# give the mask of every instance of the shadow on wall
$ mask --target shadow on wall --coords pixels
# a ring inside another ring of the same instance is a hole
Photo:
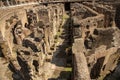
[[[104,61],[104,57],[103,57],[99,59],[98,59],[96,63],[91,70],[91,71],[90,75],[92,79],[95,79],[99,77],[100,71],[102,67],[102,65]]]
[[[63,71],[59,74],[61,75],[57,78],[51,78],[47,80],[71,80],[71,72],[69,71]],[[65,78],[68,77],[68,79]]]
[[[56,46],[56,48],[57,46],[56,51],[54,51],[51,63],[56,65],[57,66],[61,67],[65,67],[67,63],[68,62],[72,62],[72,59],[71,61],[67,61],[67,59],[72,55],[72,51],[73,50],[69,49],[72,45],[72,41],[71,37],[72,33],[71,35],[72,31],[70,29],[70,25],[69,27],[70,23],[70,19],[67,19],[66,23],[63,25],[63,31],[60,36],[57,36],[63,40],[64,41],[60,44],[62,45]],[[67,48],[68,50],[66,53]],[[58,60],[55,59],[58,58]],[[61,59],[61,63],[60,61]]]
[[[120,30],[120,4],[118,5],[117,6],[116,10],[115,21],[116,25]]]
[[[55,44],[57,44],[58,41],[60,44],[59,46],[56,46],[56,49],[53,54],[52,58],[51,63],[54,64],[59,67],[64,67],[64,70],[61,71],[57,78],[55,77],[54,79],[53,77],[48,79],[49,80],[71,80],[72,71],[66,71],[65,68],[66,70],[69,66],[69,70],[71,68],[72,70],[72,48],[71,50],[72,42],[73,42],[72,39],[72,29],[70,25],[71,25],[71,19],[70,18],[66,18],[66,21],[62,27],[63,31],[62,31],[61,35],[60,35],[56,37],[56,38],[60,39],[58,38],[62,39],[62,42],[58,40],[57,41]],[[55,74],[56,75],[57,74],[57,70],[56,69],[53,75]]]
[[[2,51],[2,47],[0,45],[0,57],[5,57]]]
[[[14,62],[10,62],[10,65],[9,63],[8,67],[13,73],[12,76],[13,80],[31,80],[31,77],[29,73],[30,71],[28,68],[28,64],[24,61],[18,56],[17,58],[18,62],[21,67],[20,71],[16,69],[14,64],[12,63]],[[21,75],[21,73],[22,73],[22,74]]]

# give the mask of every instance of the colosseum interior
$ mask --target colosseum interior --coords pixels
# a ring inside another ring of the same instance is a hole
[[[120,0],[0,0],[0,80],[120,80],[120,22]]]

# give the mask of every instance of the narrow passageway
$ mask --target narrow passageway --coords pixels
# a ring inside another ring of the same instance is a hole
[[[71,13],[67,11],[65,15],[63,16],[64,22],[65,20],[64,24],[61,29],[61,36],[60,34],[59,38],[58,42],[59,40],[59,45],[57,47],[55,52],[54,53],[52,60],[52,64],[56,65],[52,68],[55,68],[54,72],[51,78],[47,80],[59,80],[57,79],[66,80],[70,80],[71,76],[70,78],[72,70],[71,63],[72,61],[70,60],[72,60],[70,56],[69,55],[69,54],[71,50],[71,46],[70,41],[71,41],[70,37],[71,39],[70,35],[71,37],[70,32],[70,22],[71,22],[70,18],[70,14],[66,14],[69,13]]]

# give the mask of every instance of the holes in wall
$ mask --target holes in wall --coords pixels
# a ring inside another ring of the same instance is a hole
[[[49,52],[48,55],[52,55],[52,52]]]
[[[106,66],[105,64],[102,69],[104,72],[104,70]]]
[[[35,68],[35,69],[37,73],[38,71],[39,64],[37,60],[33,60],[33,64]]]
[[[115,17],[115,22],[116,26],[120,29],[120,4],[118,5],[117,5]]]
[[[84,44],[86,49],[92,49],[92,41],[91,40],[87,40],[87,38],[84,42]]]
[[[70,3],[65,3],[64,5],[65,11],[70,11]]]
[[[29,40],[25,39],[25,41],[24,39],[22,45],[27,48],[30,47],[34,52],[38,52],[40,50],[38,50],[36,45],[32,42]]]
[[[90,31],[86,31],[85,33],[87,38],[88,37],[90,33]]]
[[[51,62],[51,59],[47,58],[46,61],[47,62]]]
[[[97,26],[97,24],[94,24],[94,26]]]
[[[93,34],[98,35],[99,33],[97,29],[94,29],[94,30]]]
[[[42,47],[43,53],[45,53],[45,47],[43,42]]]
[[[47,7],[49,5],[46,3],[43,4]]]
[[[28,51],[20,51],[22,52],[26,55],[30,55],[30,52]]]
[[[4,55],[2,51],[2,47],[0,45],[0,57],[4,57]]]
[[[86,29],[89,29],[91,27],[88,25],[86,25]]]
[[[79,28],[81,26],[79,25],[74,25],[75,28]]]
[[[55,9],[55,14],[57,14],[57,9]]]

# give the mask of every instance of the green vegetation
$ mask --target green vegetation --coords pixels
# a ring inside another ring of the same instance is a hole
[[[66,19],[70,17],[66,14],[64,14],[63,17],[63,19]]]
[[[72,72],[72,67],[66,67],[65,70],[66,71]]]

